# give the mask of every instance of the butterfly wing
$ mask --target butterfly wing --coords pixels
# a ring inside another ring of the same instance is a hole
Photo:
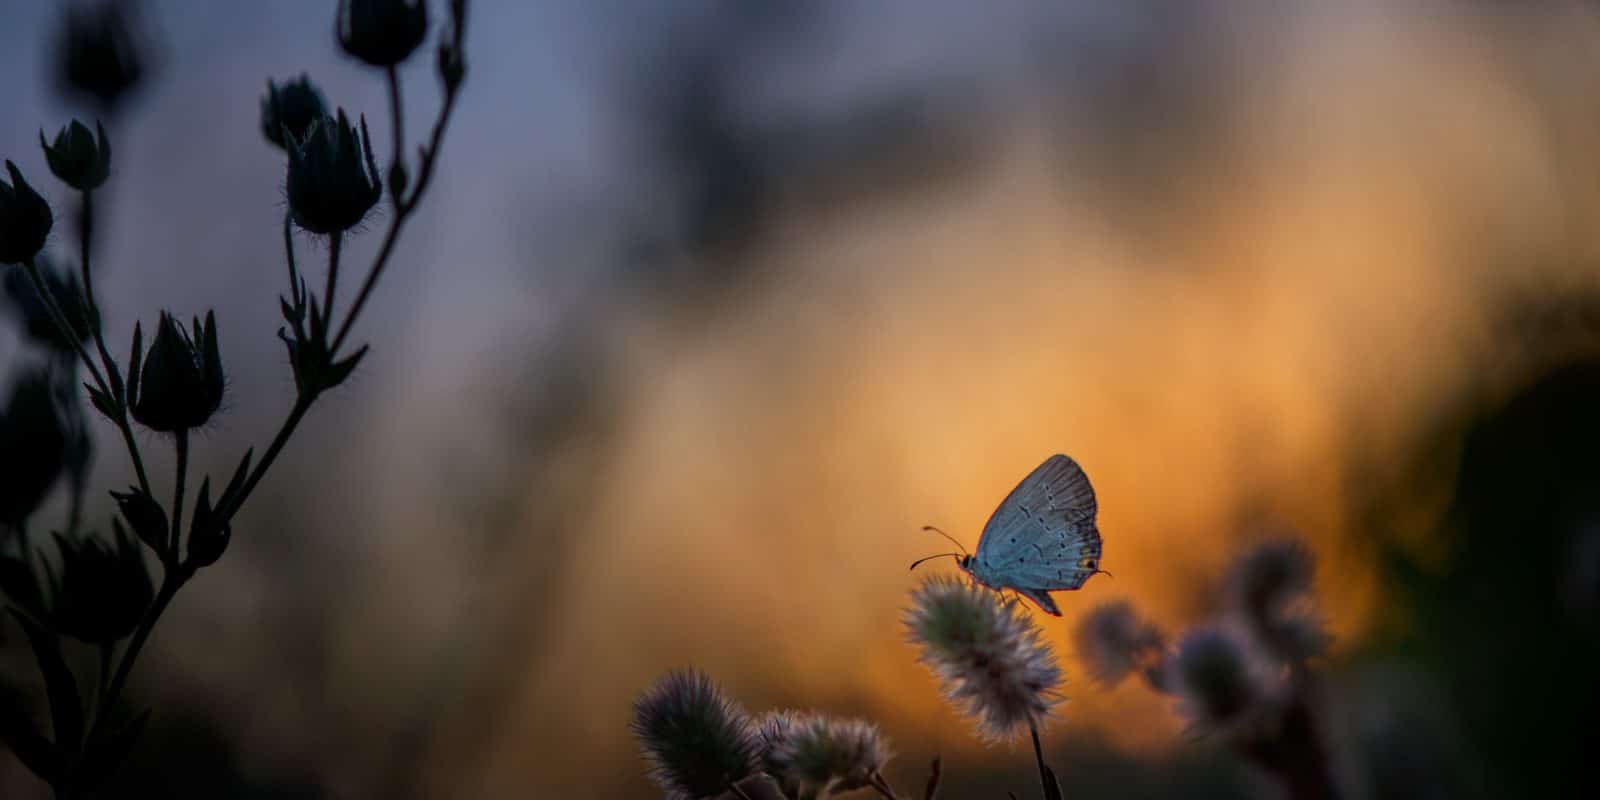
[[[1047,591],[1038,589],[1014,588],[1018,593],[1032,601],[1045,613],[1055,616],[1061,616],[1061,612]]]
[[[976,566],[991,583],[1017,589],[1049,591],[1078,589],[1098,569],[1102,541],[1096,526],[1097,501],[1087,477],[1079,465],[1068,456],[1053,455],[1033,471],[1002,501],[984,528],[975,556]]]

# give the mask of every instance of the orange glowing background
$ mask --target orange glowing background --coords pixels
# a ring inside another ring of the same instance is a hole
[[[978,85],[985,96],[948,146],[957,167],[886,189],[866,164],[831,195],[800,174],[780,173],[770,223],[738,247],[689,249],[682,259],[746,275],[709,299],[663,299],[633,285],[572,277],[599,260],[585,244],[531,242],[582,215],[584,234],[605,240],[655,197],[631,164],[616,168],[626,199],[593,211],[574,198],[615,136],[601,112],[549,114],[566,147],[494,127],[532,84],[599,85],[569,49],[527,47],[483,4],[480,94],[468,98],[431,217],[367,334],[382,343],[360,381],[307,428],[214,575],[170,612],[139,686],[154,699],[212,709],[250,773],[312,773],[336,796],[383,796],[398,762],[419,764],[406,789],[428,797],[654,796],[627,728],[633,698],[668,668],[696,664],[752,708],[811,706],[880,720],[899,753],[889,777],[912,787],[935,752],[954,770],[1012,764],[1016,753],[984,747],[948,706],[904,639],[899,615],[919,577],[905,565],[949,545],[919,528],[936,524],[972,547],[990,511],[1046,455],[1065,451],[1084,465],[1099,497],[1106,575],[1057,598],[1065,619],[1040,618],[1069,676],[1057,731],[1084,733],[1143,754],[1184,746],[1170,701],[1131,682],[1111,691],[1090,682],[1073,654],[1073,623],[1097,603],[1125,598],[1171,631],[1204,615],[1207,590],[1261,521],[1298,530],[1318,554],[1317,593],[1339,656],[1361,646],[1385,598],[1352,506],[1445,410],[1527,366],[1493,324],[1507,299],[1534,292],[1599,290],[1600,134],[1600,19],[1592,4],[1551,1],[1527,16],[1453,3],[1254,3],[1187,11],[1153,61],[1193,81],[1115,135],[1144,143],[1109,150],[1091,124],[1097,105],[1062,101],[1052,84],[1023,70]],[[276,368],[271,267],[261,269],[238,357]],[[246,398],[219,442],[257,434],[281,403]],[[897,69],[861,61],[873,41],[838,43],[839,74]],[[237,375],[240,389],[281,396],[286,378],[255,366]],[[126,278],[123,295],[152,308],[155,282]],[[1424,530],[1439,498],[1417,496],[1406,510]],[[240,290],[210,274],[188,290],[199,296]],[[278,501],[303,491],[318,497],[318,514]],[[788,69],[837,77],[802,53]],[[917,50],[961,51],[953,32]],[[393,734],[422,718],[424,737]]]

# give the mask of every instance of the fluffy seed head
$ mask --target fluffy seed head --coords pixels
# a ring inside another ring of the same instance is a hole
[[[652,767],[652,776],[672,800],[694,800],[721,795],[730,786],[757,771],[759,743],[752,721],[740,706],[724,695],[705,673],[692,669],[670,672],[634,701],[632,729]]]
[[[1182,638],[1169,662],[1168,686],[1178,694],[1180,711],[1197,727],[1217,729],[1230,727],[1247,718],[1263,695],[1263,689],[1255,676],[1246,644],[1230,632],[1218,627],[1203,627],[1191,631]]]
[[[1074,634],[1079,655],[1094,678],[1109,686],[1114,686],[1136,669],[1158,659],[1163,646],[1163,635],[1152,624],[1140,619],[1130,604],[1124,601],[1099,605],[1079,622]]]
[[[764,766],[770,773],[781,777],[785,786],[797,788],[799,794],[845,792],[865,788],[880,780],[881,770],[891,755],[888,745],[875,724],[860,719],[836,719],[814,713],[777,712],[763,716],[760,724],[763,740],[769,745],[763,757]]]
[[[1297,601],[1309,596],[1315,569],[1314,555],[1303,543],[1292,539],[1280,539],[1263,543],[1238,557],[1230,569],[1225,588],[1229,610],[1244,622],[1250,635],[1265,652],[1286,662],[1300,662],[1322,653],[1330,641],[1318,617],[1309,613],[1297,613],[1293,610]]]
[[[976,720],[979,734],[990,741],[1004,741],[1047,717],[1059,697],[1058,690],[1064,679],[1061,670],[1033,620],[1014,600],[1002,601],[996,592],[946,576],[931,576],[913,593],[912,604],[903,617],[910,641],[921,647],[920,659],[942,682],[946,698]]]

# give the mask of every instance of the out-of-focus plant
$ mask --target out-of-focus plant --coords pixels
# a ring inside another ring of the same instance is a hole
[[[1219,618],[1189,629],[1169,648],[1163,633],[1125,602],[1106,603],[1090,611],[1079,623],[1074,637],[1080,654],[1092,675],[1110,687],[1137,673],[1151,689],[1175,697],[1177,710],[1189,723],[1193,733],[1216,737],[1245,760],[1273,775],[1293,798],[1326,800],[1341,795],[1323,733],[1318,682],[1312,664],[1331,642],[1310,605],[1314,560],[1310,550],[1295,539],[1265,541],[1238,557],[1229,569],[1221,591],[1223,610]]]
[[[898,796],[881,771],[891,756],[888,743],[874,723],[858,719],[840,719],[816,712],[770,711],[754,719],[701,671],[687,670],[671,672],[642,694],[634,704],[632,728],[651,767],[651,775],[671,800],[699,800],[706,798],[817,800],[869,788],[892,800]],[[933,798],[937,784],[930,784],[926,797]]]
[[[331,115],[307,76],[269,89],[262,103],[262,130],[269,142],[286,151],[288,208],[282,227],[289,287],[280,304],[296,396],[283,421],[258,460],[250,448],[218,491],[206,475],[188,498],[190,433],[206,425],[222,406],[226,383],[220,327],[212,312],[186,325],[175,315],[162,311],[147,347],[138,323],[126,362],[113,357],[102,325],[91,260],[95,191],[113,174],[112,147],[104,129],[74,120],[41,144],[49,171],[78,194],[78,272],[59,273],[43,251],[56,220],[50,206],[10,160],[0,184],[0,265],[5,293],[27,335],[47,352],[46,366],[17,379],[0,421],[0,588],[34,652],[48,700],[51,728],[43,733],[9,690],[0,711],[0,739],[60,798],[81,797],[103,786],[138,739],[150,712],[123,709],[125,684],[152,630],[181,588],[226,552],[235,518],[317,400],[346,380],[367,350],[348,339],[431,181],[465,74],[466,0],[450,0],[434,56],[443,99],[427,140],[408,161],[402,119],[402,91],[396,67],[421,45],[428,27],[424,2],[354,0],[339,3],[335,21],[341,47],[361,61],[383,68],[389,91],[392,152],[385,179],[377,165],[364,119],[353,125],[342,108]],[[147,60],[122,2],[68,8],[59,46],[61,84],[94,100],[109,114],[142,77]],[[82,380],[91,406],[119,429],[136,481],[124,492],[112,492],[120,512],[107,539],[79,529],[79,506],[90,450],[75,387]],[[392,210],[379,247],[347,309],[341,313],[336,298],[343,238],[365,219],[387,190]],[[30,541],[29,523],[63,473],[73,480],[73,503],[65,532],[54,534],[54,559]],[[135,424],[160,434],[175,447],[176,467],[170,504],[159,500],[142,457]],[[322,292],[310,288],[295,259],[294,227],[327,241],[328,264]],[[79,641],[97,651],[99,669],[91,681],[74,674],[63,638]],[[140,543],[152,551],[160,565],[160,581],[152,580]]]

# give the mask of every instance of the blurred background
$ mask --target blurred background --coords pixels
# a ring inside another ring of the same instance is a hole
[[[356,334],[374,347],[354,379],[319,405],[239,519],[229,554],[177,598],[134,674],[133,691],[158,712],[122,783],[184,797],[655,797],[627,727],[632,699],[667,668],[698,664],[752,709],[807,706],[880,720],[898,755],[887,776],[908,795],[941,753],[948,797],[1034,796],[1026,748],[985,747],[945,702],[903,635],[911,559],[949,548],[920,527],[936,524],[972,546],[994,505],[1046,455],[1065,451],[1084,465],[1099,495],[1106,576],[1057,597],[1065,619],[1040,618],[1068,670],[1067,700],[1045,737],[1069,797],[1271,796],[1271,789],[1141,685],[1096,686],[1075,660],[1072,623],[1096,603],[1128,599],[1171,631],[1208,616],[1224,566],[1247,543],[1290,529],[1317,551],[1319,607],[1335,640],[1326,664],[1330,735],[1353,797],[1575,797],[1597,788],[1600,625],[1600,8],[1590,2],[1147,0],[1131,2],[473,0],[467,82],[433,187]],[[197,444],[196,466],[226,474],[245,447],[268,440],[294,397],[278,320],[285,159],[258,131],[265,83],[309,73],[333,104],[366,115],[386,161],[385,84],[335,46],[332,1],[139,3],[148,70],[106,124],[115,150],[113,179],[99,194],[97,285],[113,350],[125,353],[134,321],[216,310],[229,378],[226,411]],[[57,85],[58,3],[0,0],[0,146],[66,218],[70,197],[46,172],[37,135],[99,112]],[[113,430],[98,419],[88,520],[103,527],[131,471]],[[408,128],[425,131],[439,100],[430,58],[406,66]],[[24,770],[0,752],[0,797],[44,796]],[[37,685],[20,639],[6,627],[6,679]],[[2,326],[0,364],[10,376],[31,357],[13,325]],[[346,264],[370,261],[384,218],[346,244]],[[74,244],[63,224],[49,247],[70,259]],[[302,266],[323,254],[301,237]]]

